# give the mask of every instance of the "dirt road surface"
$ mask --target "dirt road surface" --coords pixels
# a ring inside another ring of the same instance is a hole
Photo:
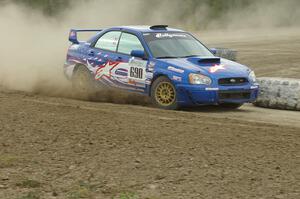
[[[47,199],[110,198],[186,199],[190,198],[205,199],[245,199],[249,198],[262,199],[293,199],[300,198],[300,112],[274,110],[258,108],[247,104],[239,110],[231,111],[210,107],[178,111],[166,111],[153,108],[148,105],[119,104],[82,101],[68,98],[52,97],[37,93],[30,93],[1,89],[0,94],[0,199],[30,199],[43,198]],[[211,46],[215,45],[237,49],[240,53],[239,60],[255,69],[260,76],[279,76],[300,78],[299,57],[300,36],[291,31],[273,36],[265,36],[229,39],[218,39],[213,41],[209,36],[203,35],[203,40]]]

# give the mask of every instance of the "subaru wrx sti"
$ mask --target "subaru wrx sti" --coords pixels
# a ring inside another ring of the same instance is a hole
[[[259,86],[256,81],[255,73],[247,67],[241,64],[222,58],[215,56],[215,50],[208,48],[191,34],[181,30],[169,28],[165,25],[157,25],[153,26],[134,26],[114,27],[102,30],[79,30],[71,29],[69,39],[72,43],[68,50],[66,62],[64,66],[65,75],[73,82],[74,89],[84,91],[90,91],[96,84],[110,88],[115,88],[127,91],[140,93],[149,96],[154,104],[159,108],[168,109],[175,109],[186,106],[213,105],[218,105],[231,108],[237,108],[246,103],[254,102],[257,98]],[[81,32],[87,32],[89,31],[96,31],[95,35],[87,41],[78,41],[77,35]]]

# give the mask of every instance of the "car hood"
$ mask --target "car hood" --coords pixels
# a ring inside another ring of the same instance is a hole
[[[215,57],[194,57],[190,58],[167,59],[160,60],[166,63],[167,65],[181,69],[191,72],[199,72],[205,75],[211,76],[224,77],[248,77],[248,75],[251,70],[247,67],[238,63],[226,59]]]

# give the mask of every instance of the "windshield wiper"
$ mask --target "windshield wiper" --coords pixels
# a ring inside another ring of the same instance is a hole
[[[179,57],[171,56],[167,56],[155,57],[158,59],[167,59],[178,58],[182,58],[197,57],[201,55],[188,55],[186,56],[177,56]]]
[[[193,57],[197,57],[201,55],[186,55],[188,56],[183,56],[179,58],[186,58]]]
[[[177,58],[179,57],[169,56],[163,56],[161,57],[156,57],[156,59],[168,59]]]

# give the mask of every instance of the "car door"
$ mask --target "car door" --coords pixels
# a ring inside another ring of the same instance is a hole
[[[96,80],[107,85],[114,86],[112,85],[111,84],[111,69],[114,64],[115,64],[116,56],[116,52],[118,44],[119,39],[121,34],[121,31],[110,31],[108,32],[103,34],[91,48],[89,49],[88,54],[88,65],[90,69],[91,67],[94,74]]]
[[[89,52],[88,58],[90,65],[93,69],[94,75],[96,80],[106,85],[132,91],[145,92],[146,88],[145,79],[146,81],[146,71],[147,61],[139,58],[134,58],[130,55],[132,50],[144,50],[144,48],[137,36],[133,34],[117,31],[111,31],[102,35],[95,44],[93,48],[91,48]]]
[[[121,63],[116,68],[113,73],[114,79],[120,79],[124,80],[126,86],[131,90],[139,91],[141,92],[145,92],[147,86],[146,83],[147,76],[146,69],[148,61],[144,59],[132,57],[130,53],[134,50],[146,51],[145,50],[139,38],[135,34],[126,32],[122,32],[119,42],[117,50],[118,58]]]

